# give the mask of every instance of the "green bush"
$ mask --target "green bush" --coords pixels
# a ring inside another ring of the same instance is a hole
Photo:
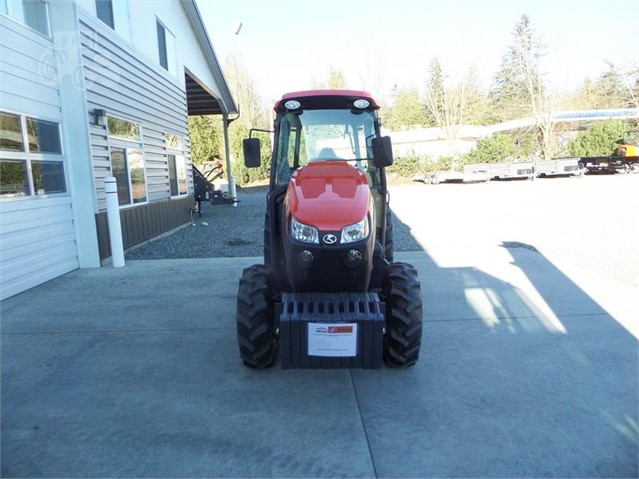
[[[231,149],[234,160],[232,164],[232,173],[237,185],[242,186],[251,183],[268,179],[270,175],[271,157],[271,146],[270,141],[267,135],[260,136],[261,148],[261,165],[257,168],[247,168],[244,163],[244,158],[242,146],[242,141],[249,136],[248,131],[242,125],[238,125],[231,138]]]
[[[496,133],[488,137],[478,140],[476,148],[463,157],[463,164],[480,163],[501,163],[515,156],[517,151],[511,137],[502,133]]]
[[[617,141],[623,138],[627,135],[629,128],[628,124],[619,120],[606,120],[597,123],[585,132],[579,133],[577,137],[569,145],[569,149],[572,156],[577,157],[600,156],[608,156],[613,154],[617,146]]]
[[[390,167],[386,168],[386,171],[389,176],[400,178],[411,178],[416,174],[424,172],[429,162],[428,157],[422,157],[414,154],[410,154],[406,156],[395,158],[393,163]]]

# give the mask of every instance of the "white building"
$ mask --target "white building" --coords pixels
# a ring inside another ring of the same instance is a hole
[[[209,114],[234,115],[238,111],[217,60],[195,1],[77,0],[0,0],[0,229],[0,300],[78,268],[99,267],[110,254],[105,208],[104,177],[116,176],[125,249],[188,222],[194,202],[187,115]]]

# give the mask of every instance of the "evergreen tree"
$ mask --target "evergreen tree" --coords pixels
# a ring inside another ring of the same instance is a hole
[[[618,141],[625,138],[631,128],[628,123],[618,120],[607,120],[598,122],[585,132],[580,133],[569,145],[569,149],[572,155],[576,157],[599,156],[607,156],[612,155],[618,146]]]
[[[512,42],[502,59],[500,68],[494,79],[490,94],[492,106],[498,118],[502,121],[533,115],[533,95],[543,93],[543,85],[539,82],[531,83],[531,78],[539,77],[539,62],[541,58],[543,48],[540,42],[535,39],[533,26],[528,15],[522,15],[512,34]]]
[[[426,127],[432,125],[425,108],[419,97],[419,91],[415,88],[403,88],[401,89],[396,89],[393,95],[393,104],[384,111],[383,122],[385,127],[395,131],[412,127]]]

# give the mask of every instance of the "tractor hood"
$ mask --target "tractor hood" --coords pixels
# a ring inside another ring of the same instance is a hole
[[[362,220],[372,208],[372,199],[367,179],[361,171],[344,161],[321,161],[310,163],[293,174],[290,180],[286,201],[287,212],[291,213],[299,222],[317,227],[321,231],[339,231],[345,226],[353,224]]]

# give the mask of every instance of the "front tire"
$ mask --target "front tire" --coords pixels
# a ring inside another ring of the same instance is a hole
[[[263,265],[254,265],[245,269],[240,280],[237,298],[237,310],[236,323],[240,355],[245,366],[253,368],[263,368],[273,365],[277,355],[277,341],[275,333],[273,303],[269,286],[267,281],[268,271],[267,267]]]
[[[414,365],[418,359],[421,346],[422,330],[422,317],[423,313],[421,287],[416,271],[412,265],[404,263],[395,263],[388,266],[385,273],[384,282],[384,288],[386,303],[386,333],[384,339],[384,360],[387,365],[394,367],[408,367]]]

